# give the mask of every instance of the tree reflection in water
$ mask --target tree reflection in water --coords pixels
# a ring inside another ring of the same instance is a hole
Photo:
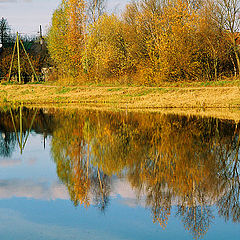
[[[56,163],[60,179],[68,186],[71,197],[75,203],[82,203],[88,206],[93,199],[98,199],[97,203],[104,208],[111,191],[111,177],[116,175],[127,178],[132,187],[136,190],[138,196],[145,196],[146,207],[151,209],[154,222],[158,222],[163,228],[167,227],[168,219],[175,204],[178,208],[177,215],[181,218],[185,228],[191,232],[195,238],[200,238],[206,233],[214,219],[212,207],[215,203],[219,210],[219,214],[234,221],[239,221],[239,159],[238,155],[239,145],[239,129],[234,122],[209,118],[205,119],[194,117],[184,117],[173,115],[130,113],[126,114],[122,113],[92,112],[87,111],[73,114],[61,113],[56,116],[58,125],[53,133],[52,148],[53,157]]]
[[[238,223],[240,219],[239,193],[240,185],[239,172],[240,168],[239,153],[239,134],[240,126],[231,121],[209,118],[191,117],[153,113],[115,113],[81,110],[65,111],[57,110],[39,110],[32,125],[33,130],[43,134],[52,136],[51,150],[53,158],[56,164],[58,177],[67,186],[71,200],[75,206],[81,204],[87,207],[92,204],[104,211],[110,202],[110,196],[112,192],[112,179],[117,176],[125,178],[135,191],[138,199],[143,198],[147,207],[151,210],[154,222],[159,223],[163,228],[167,227],[168,220],[172,212],[173,206],[177,206],[177,214],[183,223],[185,228],[191,232],[194,238],[198,239],[205,235],[214,219],[213,205],[217,206],[219,215]],[[1,133],[8,129],[9,134],[13,130],[8,113],[1,113]],[[30,121],[35,111],[26,109],[23,111],[28,112],[26,122]],[[17,141],[14,136],[10,145]],[[1,146],[1,151],[5,148]]]

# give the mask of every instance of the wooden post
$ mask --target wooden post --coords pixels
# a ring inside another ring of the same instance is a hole
[[[20,42],[26,55],[32,70],[34,74],[37,81],[39,81],[39,80],[33,66],[29,57],[23,43],[21,39],[19,39]]]
[[[11,78],[11,74],[13,62],[16,48],[17,42],[16,40],[15,42],[13,52],[11,62],[9,73],[8,82],[9,82]]]
[[[17,31],[17,38],[16,43],[17,41],[17,47],[18,61],[18,70],[19,82],[21,85],[21,71],[20,60],[20,56],[19,41],[19,36]]]

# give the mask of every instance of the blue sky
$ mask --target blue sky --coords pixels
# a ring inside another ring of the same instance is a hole
[[[25,34],[36,35],[38,31],[40,23],[43,27],[44,34],[45,33],[50,22],[52,14],[61,1],[62,0],[0,0],[0,17],[6,18],[14,31],[18,31]],[[119,12],[124,6],[128,0],[108,0],[108,7],[109,11]]]

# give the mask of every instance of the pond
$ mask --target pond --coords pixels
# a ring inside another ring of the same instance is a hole
[[[131,112],[114,112],[74,109],[30,108],[22,107],[0,107],[0,239],[8,239],[81,240],[127,240],[184,239],[239,239],[240,229],[240,150],[240,124],[233,121],[192,116],[181,116],[172,114]]]

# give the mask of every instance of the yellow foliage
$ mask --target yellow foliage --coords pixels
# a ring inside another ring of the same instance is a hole
[[[224,26],[217,21],[218,13],[211,1],[198,1],[176,0],[165,1],[153,0],[145,0],[133,1],[127,5],[121,18],[115,15],[101,14],[101,1],[89,5],[83,0],[62,0],[62,4],[54,13],[48,39],[49,51],[57,66],[66,75],[97,82],[116,81],[133,79],[137,84],[158,85],[163,81],[180,81],[185,80],[190,81],[208,79],[216,79],[222,74],[237,73],[237,66],[240,62],[236,48],[235,34],[231,34],[235,48],[227,39],[228,33]],[[96,4],[99,6],[99,14],[96,13]],[[86,8],[91,5],[91,9]],[[91,12],[91,16],[86,15]],[[93,24],[87,26],[90,22]]]
[[[124,37],[124,27],[122,22],[114,15],[107,16],[109,15],[103,14],[89,29],[89,33],[86,40],[86,48],[84,54],[84,68],[87,73],[96,80],[104,78],[113,76],[117,77],[127,72],[131,66],[127,50],[127,46]]]
[[[85,11],[85,2],[81,0],[63,0],[61,4],[58,9],[54,12],[52,20],[52,24],[49,30],[48,37],[48,45],[50,53],[57,66],[64,74],[76,77],[77,76],[82,74],[82,53],[84,46],[85,24],[86,20]]]

